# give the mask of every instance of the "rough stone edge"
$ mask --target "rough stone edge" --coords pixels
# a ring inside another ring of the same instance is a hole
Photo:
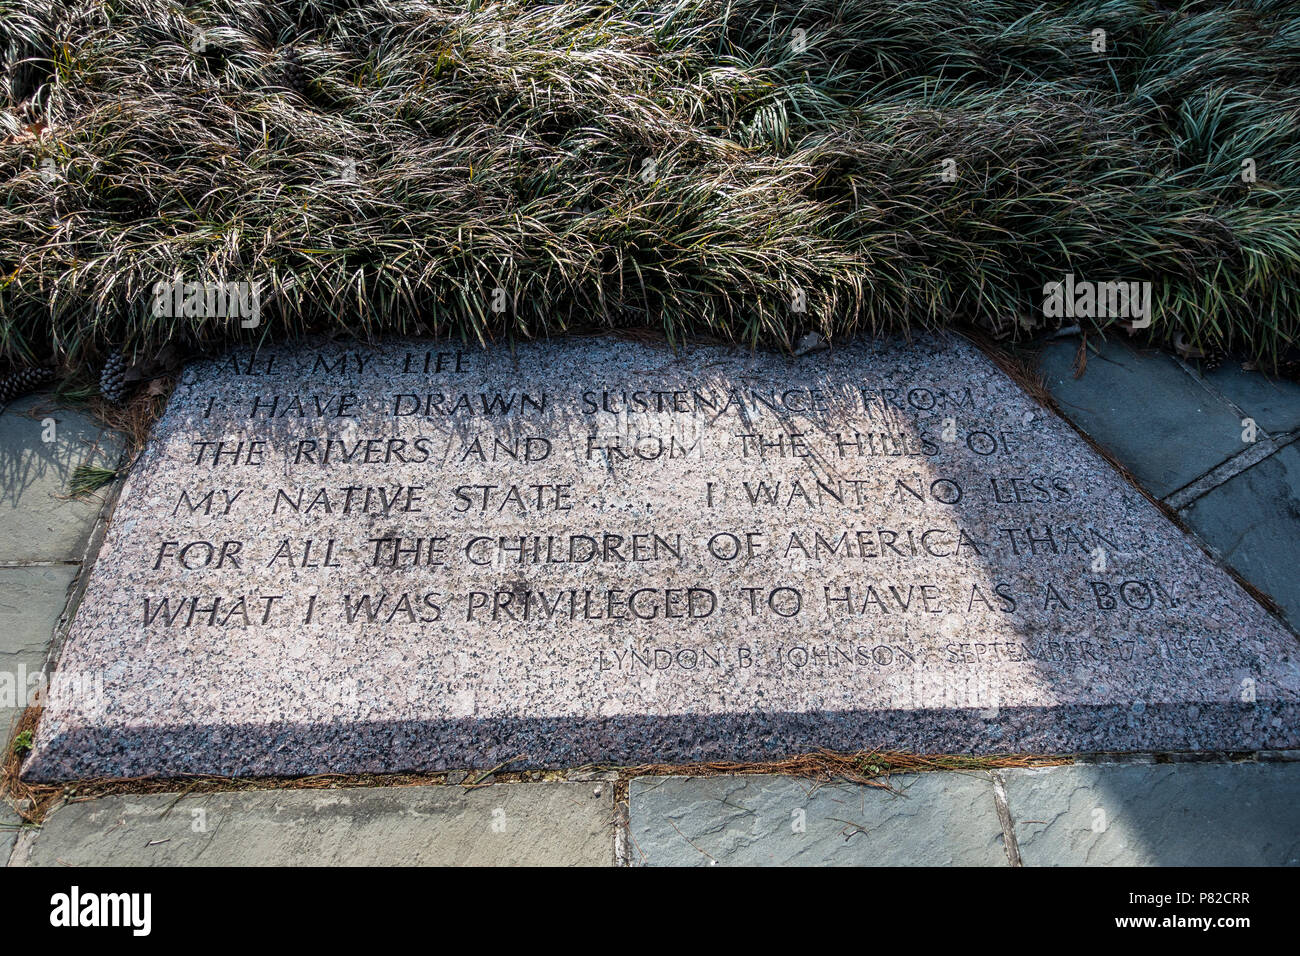
[[[123,449],[119,461],[119,472],[105,493],[85,547],[78,563],[79,569],[70,589],[66,603],[56,625],[42,668],[48,676],[54,670],[67,639],[72,622],[84,596],[117,505],[130,468],[122,467],[128,462],[128,451]]]
[[[571,715],[529,718],[509,715],[360,722],[328,726],[308,723],[86,727],[61,734],[25,762],[21,778],[30,785],[110,778],[219,776],[242,777],[293,777],[344,774],[436,773],[467,766],[500,769],[503,760],[522,770],[551,771],[576,765],[628,766],[664,762],[660,744],[665,739],[690,740],[689,748],[674,753],[672,763],[768,763],[822,748],[841,753],[900,750],[920,754],[960,754],[995,758],[1009,753],[1057,756],[1094,752],[1254,751],[1296,749],[1300,741],[1300,701],[1245,702],[1184,700],[1132,708],[1114,703],[1004,707],[1000,712],[1001,735],[992,739],[983,711],[973,708],[872,709],[810,712],[635,714],[606,717]],[[1185,726],[1187,706],[1196,706],[1201,717],[1195,726]],[[164,754],[165,760],[146,759],[141,750],[145,746]],[[923,739],[930,748],[923,753],[912,748]],[[264,741],[274,738],[276,746],[268,751]]]

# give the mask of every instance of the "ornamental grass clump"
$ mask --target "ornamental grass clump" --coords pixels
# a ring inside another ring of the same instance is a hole
[[[1151,283],[1150,337],[1213,352],[1235,347],[1266,363],[1295,347],[1300,326],[1300,4],[1292,0],[1211,3],[880,0],[647,0],[627,4],[322,0],[304,3],[0,0],[0,189],[0,359],[16,368],[56,362],[98,368],[112,352],[147,354],[168,342],[203,347],[310,332],[451,334],[473,343],[601,327],[641,327],[787,347],[809,330],[827,337],[973,323],[995,331],[1033,330],[1056,320],[1109,329],[1125,323],[1111,314],[1043,317],[1045,285],[1063,279]],[[261,297],[255,325],[201,307],[157,310],[155,288],[254,283]]]

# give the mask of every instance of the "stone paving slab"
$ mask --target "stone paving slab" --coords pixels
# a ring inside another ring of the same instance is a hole
[[[1025,865],[1154,866],[1300,865],[1300,763],[1177,764],[1147,765],[1076,765],[1041,769],[1001,771],[1022,860]]]
[[[1280,604],[1293,626],[1300,625],[1300,508],[1300,444],[1292,444],[1246,470],[1188,505],[1181,513],[1188,524],[1218,552],[1223,560]]]
[[[23,692],[24,687],[30,694],[40,687],[33,682],[40,673],[54,629],[65,606],[69,589],[79,570],[75,565],[0,568],[0,735],[6,742],[13,723],[27,702]]]
[[[20,818],[4,803],[0,803],[0,865],[4,865],[10,857],[19,833]]]
[[[1300,384],[1284,379],[1271,379],[1257,372],[1243,371],[1239,362],[1231,361],[1208,373],[1194,375],[1226,397],[1253,418],[1261,429],[1273,435],[1300,431]]]
[[[612,865],[614,861],[614,796],[611,782],[496,784],[471,790],[456,786],[433,786],[254,791],[191,795],[177,802],[177,794],[110,797],[62,806],[49,817],[38,836],[19,849],[12,865],[216,865],[221,866],[452,865]]]
[[[83,463],[117,468],[123,445],[119,435],[78,411],[55,407],[50,396],[30,396],[11,403],[0,417],[0,563],[80,561],[102,502],[98,494],[77,501],[68,497],[68,483],[73,470]],[[54,442],[43,442],[46,418],[54,421]],[[28,415],[35,408],[36,418]]]
[[[893,777],[896,794],[880,788],[843,784],[816,787],[812,781],[782,776],[646,777],[631,780],[629,854],[634,865],[669,866],[696,865],[1008,865],[990,777],[985,774],[930,773]]]
[[[1158,352],[1138,352],[1114,338],[1100,344],[1099,353],[1089,352],[1085,375],[1075,379],[1073,367],[1079,340],[1073,339],[1050,343],[1041,353],[1039,368],[1063,413],[1121,461],[1148,491],[1162,499],[1197,478],[1226,459],[1245,450],[1240,416],[1230,405],[1212,395],[1169,356]]]

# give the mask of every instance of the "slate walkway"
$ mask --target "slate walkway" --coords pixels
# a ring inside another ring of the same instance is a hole
[[[1221,560],[1280,604],[1293,630],[1300,626],[1300,469],[1300,385],[1242,371],[1238,362],[1229,362],[1207,374],[1162,352],[1138,350],[1114,338],[1089,353],[1083,376],[1073,375],[1079,339],[1052,342],[1040,355],[1040,371],[1064,414],[1122,462],[1146,489],[1172,507]]]
[[[230,792],[202,795],[121,796],[67,803],[49,816],[43,829],[20,831],[11,809],[0,807],[0,851],[11,865],[173,864],[270,864],[871,865],[1300,865],[1300,753],[1252,755],[1245,761],[1158,762],[1153,758],[1032,770],[907,775],[893,778],[891,790],[773,776],[637,778],[620,793],[612,780],[588,779],[544,783]],[[1222,560],[1278,602],[1295,628],[1300,612],[1300,388],[1227,367],[1206,375],[1166,355],[1140,352],[1113,340],[1091,355],[1084,376],[1073,377],[1077,339],[1050,343],[1041,356],[1041,371],[1065,414],[1117,457],[1149,490],[1169,504]],[[92,420],[37,396],[13,404],[0,415],[0,668],[13,683],[39,670],[72,610],[102,527],[104,500],[70,501],[65,492],[72,468],[88,460],[111,465],[120,458],[122,443]],[[16,700],[0,702],[6,735],[21,708]]]
[[[27,702],[27,694],[39,688],[33,681],[42,671],[57,626],[73,606],[83,568],[93,555],[105,500],[102,495],[75,501],[66,492],[73,469],[84,463],[116,468],[121,459],[124,444],[118,436],[84,414],[57,406],[49,396],[35,396],[12,402],[0,416],[0,666],[5,692],[0,699],[0,728],[6,741]],[[8,805],[0,805],[0,853],[12,849],[20,822]]]
[[[642,778],[631,781],[629,859],[633,865],[941,865],[945,866],[1240,865],[1300,866],[1300,762],[1271,762],[1186,764],[1078,764],[1051,768],[968,773],[934,772],[893,778],[891,790],[842,784],[818,787],[806,780],[782,777]]]
[[[176,795],[117,796],[68,804],[51,815],[37,838],[21,840],[10,865],[90,865],[108,862],[131,866],[186,865],[224,866],[435,865],[612,865],[615,861],[614,785],[606,782],[538,783],[478,787],[438,786],[274,790],[190,795],[178,801]]]

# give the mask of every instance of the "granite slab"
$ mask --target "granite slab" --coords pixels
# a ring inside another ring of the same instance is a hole
[[[819,748],[899,747],[924,752],[1282,749],[1300,747],[1300,665],[1295,638],[1058,418],[1042,408],[968,342],[954,337],[858,343],[797,358],[718,346],[681,350],[611,338],[576,338],[479,351],[415,340],[247,351],[189,366],[125,487],[59,664],[25,776],[40,780],[92,776],[352,772],[770,758]]]

